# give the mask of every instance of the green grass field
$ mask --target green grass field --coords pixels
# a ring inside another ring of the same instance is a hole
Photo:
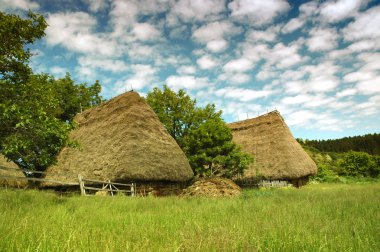
[[[49,192],[0,189],[0,251],[380,251],[380,183],[359,184],[327,184],[311,185],[298,189],[246,190],[241,197],[233,199],[206,199],[202,198],[180,199],[175,197],[159,198],[95,197],[61,197]]]

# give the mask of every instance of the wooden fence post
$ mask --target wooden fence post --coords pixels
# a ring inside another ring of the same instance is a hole
[[[84,182],[82,180],[83,177],[79,174],[78,175],[78,180],[80,188],[81,194],[83,196],[85,196],[86,195],[84,187]]]
[[[131,185],[131,196],[134,197],[135,195],[135,185],[133,182]]]

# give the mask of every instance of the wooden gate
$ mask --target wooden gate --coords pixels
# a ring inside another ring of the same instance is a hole
[[[78,175],[79,186],[80,186],[81,195],[86,196],[95,195],[90,193],[92,191],[101,192],[105,192],[110,195],[113,196],[119,193],[120,193],[134,197],[136,196],[136,187],[135,183],[126,184],[120,183],[111,182],[110,180],[106,181],[103,181],[88,179],[83,178],[81,175]],[[86,187],[85,183],[91,183],[91,185]],[[95,187],[97,186],[102,186],[100,187]],[[120,189],[121,187],[125,189]]]

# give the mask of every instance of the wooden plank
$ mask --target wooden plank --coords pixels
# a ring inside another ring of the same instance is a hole
[[[96,180],[82,178],[83,181],[86,182],[91,182],[105,184],[103,183],[115,185],[128,186],[132,186],[132,184],[125,184],[112,182],[108,182]]]
[[[117,192],[132,192],[129,190],[119,190],[104,188],[98,188],[94,187],[84,186],[84,189],[90,190],[101,191]]]

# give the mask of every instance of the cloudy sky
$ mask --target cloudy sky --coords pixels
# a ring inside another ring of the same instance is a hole
[[[31,62],[34,71],[50,73],[59,78],[69,71],[77,82],[92,83],[99,79],[103,87],[102,95],[108,99],[133,88],[143,95],[156,86],[168,85],[175,90],[183,88],[202,105],[213,103],[222,110],[225,121],[230,122],[254,117],[275,109],[280,111],[296,137],[313,139],[332,138],[376,132],[380,132],[380,1],[362,0],[295,1],[275,0],[77,0],[51,1],[47,0],[0,0],[0,9],[8,13],[24,14],[29,9],[44,15],[49,25],[44,39],[33,45],[32,50],[36,53]]]

